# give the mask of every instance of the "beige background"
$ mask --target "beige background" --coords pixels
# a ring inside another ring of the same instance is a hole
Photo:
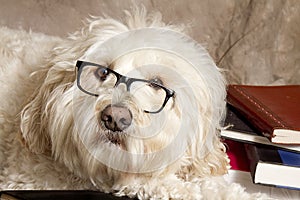
[[[64,37],[69,33],[79,29],[84,19],[90,15],[101,15],[105,14],[122,20],[123,10],[128,9],[134,4],[143,4],[150,11],[157,10],[161,12],[165,22],[192,24],[191,33],[192,37],[202,44],[206,46],[211,55],[221,68],[227,69],[227,76],[230,83],[269,84],[300,84],[300,0],[172,0],[146,0],[142,1],[126,0],[0,0],[0,25],[12,28],[29,30]],[[221,58],[226,53],[225,57]]]

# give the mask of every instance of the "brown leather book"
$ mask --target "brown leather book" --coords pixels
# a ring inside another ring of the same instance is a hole
[[[260,86],[238,85],[229,85],[227,92],[227,102],[237,109],[247,120],[265,136],[275,143],[290,144],[300,144],[300,85],[269,86]]]

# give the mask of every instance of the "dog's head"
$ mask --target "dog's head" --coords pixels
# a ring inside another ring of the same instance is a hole
[[[223,174],[227,169],[227,160],[224,152],[224,148],[217,135],[217,131],[224,113],[225,85],[221,74],[206,51],[202,47],[186,36],[172,30],[172,26],[167,26],[155,18],[148,18],[141,14],[130,18],[126,25],[110,19],[95,19],[80,32],[75,34],[61,47],[57,47],[48,61],[48,66],[39,72],[44,78],[22,112],[21,123],[22,134],[27,145],[33,152],[49,154],[80,176],[89,178],[96,183],[115,180],[120,174],[131,173],[162,173],[173,172],[196,173],[201,176],[208,174]]]

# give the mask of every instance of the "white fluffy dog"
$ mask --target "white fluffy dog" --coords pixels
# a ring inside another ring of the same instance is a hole
[[[205,50],[191,39],[180,33],[183,29],[173,26],[164,24],[158,14],[147,16],[143,10],[133,15],[127,13],[126,24],[112,19],[94,18],[88,22],[82,30],[70,36],[67,40],[30,33],[16,32],[1,28],[0,141],[0,189],[53,189],[96,190],[145,199],[250,199],[263,197],[259,194],[248,194],[237,184],[229,184],[224,181],[222,175],[226,174],[229,166],[224,146],[217,135],[224,115],[225,105],[225,83],[219,70]]]

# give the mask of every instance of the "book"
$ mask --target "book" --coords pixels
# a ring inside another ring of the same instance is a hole
[[[229,85],[227,92],[227,102],[237,109],[241,113],[243,114],[248,121],[266,137],[270,139],[271,142],[285,144],[300,144],[300,108],[299,104],[300,100],[300,85],[267,86],[234,85]]]
[[[227,105],[227,112],[224,124],[224,128],[221,129],[220,134],[222,138],[227,139],[233,140],[245,143],[256,144],[263,144],[276,147],[279,149],[287,150],[291,151],[300,152],[300,145],[283,144],[279,144],[271,142],[268,138],[265,137],[248,122],[247,119],[232,106],[228,104]]]
[[[299,179],[300,175],[300,154],[298,153],[281,150],[279,150],[274,147],[267,146],[263,145],[259,145],[245,144],[245,148],[250,165],[250,170],[253,182],[257,184],[270,185],[278,187],[282,187],[292,189],[300,189],[300,183]]]
[[[226,152],[230,160],[230,165],[232,170],[237,170],[241,171],[250,172],[249,163],[245,149],[244,145],[243,143],[228,139],[226,139],[222,142],[225,144],[226,148]]]

